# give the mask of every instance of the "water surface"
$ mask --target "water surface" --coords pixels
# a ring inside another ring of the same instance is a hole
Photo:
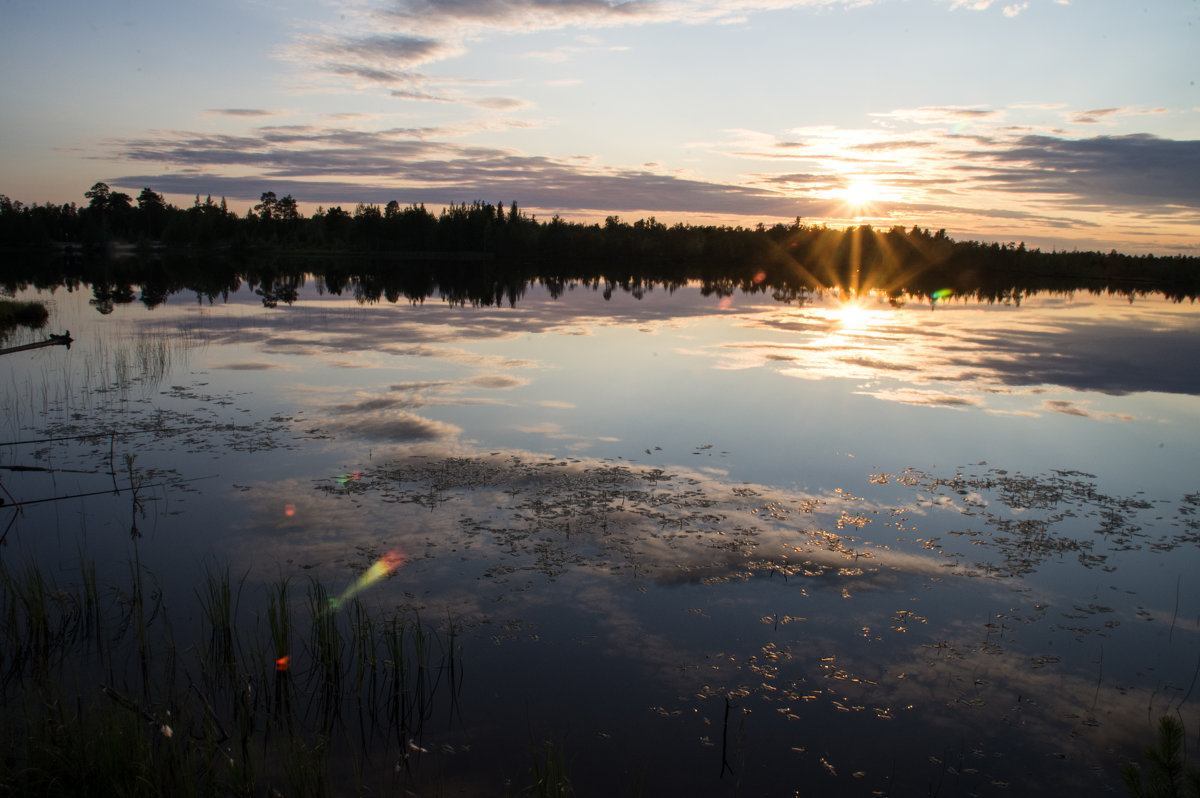
[[[529,785],[530,748],[547,739],[562,747],[578,794],[1026,794],[1120,790],[1116,769],[1151,740],[1157,717],[1176,712],[1194,728],[1200,649],[1200,557],[1200,315],[1193,304],[1101,294],[1041,294],[1007,302],[809,294],[785,304],[758,293],[707,294],[695,286],[634,291],[530,287],[511,305],[358,301],[307,281],[281,303],[248,286],[217,301],[178,294],[156,307],[99,301],[87,288],[21,293],[51,302],[51,330],[70,329],[77,343],[4,357],[4,432],[3,465],[47,468],[0,473],[13,501],[99,493],[24,507],[7,532],[6,563],[28,558],[69,575],[84,550],[119,578],[137,525],[139,556],[160,582],[168,604],[186,616],[201,569],[227,564],[251,586],[283,577],[345,585],[386,550],[403,552],[406,565],[362,596],[370,606],[453,620],[461,630],[463,680],[456,707],[406,746],[380,746],[374,761],[395,786],[463,795],[518,793]],[[109,491],[132,471],[145,479],[140,508]]]

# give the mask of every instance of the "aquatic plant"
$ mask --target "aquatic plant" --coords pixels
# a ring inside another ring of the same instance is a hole
[[[438,709],[449,710],[454,702],[437,702],[436,696],[461,689],[454,640],[412,618],[389,615],[381,619],[356,598],[342,612],[331,611],[328,591],[315,579],[307,591],[311,612],[307,634],[295,625],[288,579],[264,586],[265,600],[255,607],[259,623],[242,624],[244,580],[233,580],[228,567],[205,569],[195,590],[199,611],[193,642],[179,647],[156,579],[138,559],[136,539],[124,584],[101,586],[92,563],[81,558],[79,585],[58,586],[34,563],[15,569],[0,559],[0,744],[9,752],[0,768],[0,793],[54,795],[119,794],[132,796],[238,794],[332,795],[336,781],[350,775],[355,791],[392,786],[397,778],[416,784],[422,778],[405,758],[402,770],[380,761],[380,750],[404,750]],[[373,730],[390,729],[380,740]],[[117,601],[103,600],[110,589]]]
[[[1122,780],[1132,798],[1200,798],[1200,769],[1185,766],[1183,747],[1185,731],[1182,723],[1176,716],[1166,715],[1159,719],[1157,745],[1146,748],[1145,756],[1150,764],[1144,780],[1141,767],[1136,763],[1127,763],[1121,771]]]
[[[565,747],[565,740],[557,743],[547,739],[541,746],[533,745],[531,770],[533,781],[531,792],[541,798],[568,798],[576,793],[570,777]]]

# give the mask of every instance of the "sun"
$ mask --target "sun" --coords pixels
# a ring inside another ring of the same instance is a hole
[[[878,198],[879,190],[873,181],[855,178],[849,181],[840,191],[846,204],[855,208],[862,208],[869,205]]]

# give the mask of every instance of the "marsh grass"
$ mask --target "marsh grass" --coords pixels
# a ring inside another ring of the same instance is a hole
[[[69,351],[29,361],[20,361],[8,376],[0,402],[10,426],[9,439],[21,439],[20,430],[37,428],[57,413],[69,418],[74,414],[118,409],[127,401],[148,398],[176,369],[187,368],[190,352],[203,344],[186,328],[175,330],[149,330],[130,335],[90,338],[81,333],[75,346]]]
[[[427,779],[405,755],[437,716],[453,722],[454,693],[462,688],[456,633],[427,625],[417,617],[376,612],[357,600],[337,610],[321,582],[311,579],[299,601],[289,580],[281,578],[255,596],[226,568],[205,569],[195,590],[195,629],[180,646],[158,583],[138,559],[136,541],[123,584],[101,585],[93,563],[83,559],[70,587],[59,587],[48,573],[34,564],[14,567],[0,559],[0,745],[9,753],[0,760],[0,793],[54,795],[325,795],[374,790],[387,793]]]
[[[555,742],[547,739],[541,746],[532,745],[532,770],[533,784],[532,793],[540,798],[568,798],[576,794],[569,773],[565,741]]]

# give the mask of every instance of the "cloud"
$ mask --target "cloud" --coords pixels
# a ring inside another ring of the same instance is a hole
[[[446,29],[467,25],[497,28],[532,26],[538,29],[556,28],[571,24],[624,24],[653,16],[658,4],[649,0],[628,0],[615,2],[611,0],[403,0],[389,4],[378,12],[377,19],[395,24],[410,25],[422,29]]]
[[[879,399],[913,405],[919,405],[959,409],[980,406],[981,402],[972,398],[930,390],[902,388],[896,389],[873,391],[858,391],[858,393]]]
[[[1106,224],[1129,227],[1131,210],[1137,212],[1145,230],[1200,225],[1200,184],[1189,177],[1200,172],[1200,140],[1173,140],[1146,134],[1076,137],[1009,125],[1006,118],[1020,110],[964,106],[923,106],[876,114],[882,126],[859,130],[822,126],[789,130],[779,137],[754,131],[731,131],[731,141],[692,145],[718,154],[790,167],[753,171],[728,182],[711,181],[656,166],[603,166],[586,157],[533,156],[515,149],[465,143],[461,137],[480,131],[528,126],[501,115],[524,106],[518,97],[469,97],[457,89],[411,86],[391,91],[399,99],[475,105],[499,112],[471,125],[361,129],[347,126],[265,125],[242,134],[171,131],[105,143],[108,157],[163,166],[161,172],[109,176],[105,181],[126,190],[149,186],[169,194],[210,194],[255,201],[266,189],[323,205],[400,201],[442,205],[497,197],[514,199],[535,212],[598,216],[611,213],[698,214],[773,219],[844,219],[863,213],[846,207],[838,191],[852,181],[867,180],[879,190],[868,212],[872,219],[918,221],[921,216],[1002,229],[1022,221],[1027,241],[1072,230],[1088,232]],[[1104,120],[1158,111],[1116,107],[1075,112],[1074,118]]]
[[[403,100],[421,101],[451,103],[456,102],[454,98],[448,95],[439,95],[424,91],[406,90],[395,90],[390,93],[392,97]]]
[[[1002,11],[1003,15],[1008,18],[1014,18],[1017,16],[1029,7],[1029,2],[1021,2],[1023,3],[1012,4],[1004,7]]]
[[[370,397],[354,402],[338,404],[323,408],[323,412],[334,414],[341,417],[353,414],[370,413],[382,410],[388,410],[399,407],[404,408],[419,407],[421,403],[409,398]]]
[[[990,120],[1000,118],[1003,112],[997,110],[975,106],[922,106],[917,108],[895,109],[890,111],[870,114],[871,117],[912,122],[922,124],[954,124],[964,121]]]
[[[1089,408],[1090,402],[1086,401],[1078,403],[1067,400],[1059,400],[1047,399],[1042,402],[1041,409],[1067,415],[1096,420],[1110,420],[1131,421],[1135,420],[1133,415],[1108,412],[1097,413]]]
[[[512,110],[530,106],[528,102],[516,98],[508,97],[482,97],[470,101],[471,103],[480,107],[495,110]]]
[[[562,63],[579,54],[588,52],[599,51],[618,52],[630,50],[628,46],[621,45],[611,46],[601,46],[597,44],[588,44],[586,45],[563,45],[550,50],[528,51],[523,54],[524,58],[535,59],[553,63]]]
[[[1110,305],[1097,305],[1094,318],[1057,316],[1051,323],[1033,307],[1001,320],[989,313],[962,312],[967,306],[952,305],[932,311],[922,320],[880,308],[871,322],[859,330],[838,328],[828,309],[829,297],[814,297],[804,312],[755,317],[753,325],[767,331],[781,331],[799,343],[782,344],[766,333],[763,338],[699,349],[694,354],[711,358],[715,368],[776,368],[788,376],[811,380],[852,378],[864,382],[863,394],[890,401],[951,407],[982,406],[984,394],[1036,396],[1051,391],[1120,396],[1142,392],[1200,397],[1200,372],[1178,365],[1200,361],[1200,340],[1192,313],[1165,314],[1134,304],[1125,313]],[[1063,413],[1082,406],[1057,400],[1038,409]],[[1083,409],[1073,414],[1113,420],[1126,417]]]
[[[1106,108],[1104,109],[1096,109],[1074,113],[1071,117],[1071,121],[1076,124],[1094,124],[1098,123],[1104,118],[1120,112],[1121,108]]]
[[[206,109],[206,114],[246,118],[264,117],[276,115],[277,112],[261,109],[233,108],[225,109]]]
[[[419,90],[395,90],[389,93],[394,98],[402,100],[471,105],[489,110],[510,111],[528,107],[532,104],[528,102],[514,97],[483,97],[473,98],[468,96],[449,93],[436,93]]]
[[[126,160],[160,163],[170,168],[166,173],[117,176],[106,181],[118,187],[154,186],[155,190],[176,194],[211,194],[254,201],[266,190],[321,204],[408,202],[447,204],[498,196],[519,199],[524,206],[567,212],[592,211],[601,212],[642,210],[790,217],[812,211],[802,200],[775,190],[690,179],[643,168],[633,169],[594,166],[588,159],[533,156],[510,150],[428,139],[426,129],[401,128],[377,131],[305,127],[271,127],[243,136],[177,132],[151,138],[112,142],[114,153]],[[257,171],[256,176],[232,177],[219,173],[230,166]]]
[[[1072,139],[1047,136],[1025,136],[1002,148],[996,148],[981,157],[993,167],[990,173],[976,175],[975,179],[1007,191],[1061,195],[1076,203],[1143,208],[1146,201],[1200,208],[1200,182],[1193,177],[1200,172],[1200,140],[1170,140],[1146,134],[1133,134],[1121,136],[1104,136],[1085,139]]]
[[[436,440],[458,437],[462,430],[455,425],[426,418],[404,411],[396,413],[345,420],[335,418],[323,424],[321,429],[333,433],[340,433],[366,440],[393,443]]]
[[[409,70],[420,65],[461,53],[461,45],[445,40],[398,32],[392,33],[357,35],[303,35],[282,52],[285,58],[336,74],[361,77],[366,80],[385,83],[412,77]]]
[[[803,197],[820,208],[809,217],[847,219],[859,216],[839,203],[838,189],[850,181],[868,181],[878,190],[867,220],[881,224],[938,216],[942,226],[982,225],[1003,233],[1016,219],[1025,223],[1023,237],[1058,236],[1073,229],[1089,235],[1097,227],[1124,228],[1134,237],[1158,235],[1174,226],[1181,230],[1171,247],[1189,247],[1182,230],[1200,224],[1200,185],[1189,177],[1200,172],[1200,140],[1174,140],[1141,133],[1113,136],[1074,136],[1068,131],[1012,124],[1009,118],[1030,113],[1024,106],[996,109],[978,107],[926,106],[871,114],[881,122],[873,128],[848,129],[831,126],[812,126],[783,131],[779,138],[757,131],[731,130],[729,142],[698,144],[716,153],[773,164],[787,162],[791,168],[750,173],[747,183]],[[1156,109],[1120,107],[1073,113],[1083,125],[1161,112]],[[1140,225],[1131,225],[1130,212],[1136,212]]]
[[[340,34],[303,35],[281,51],[282,57],[320,72],[359,78],[369,83],[397,83],[413,77],[406,72],[414,67],[460,54],[502,31],[535,32],[569,27],[588,28],[675,22],[689,23],[742,21],[749,12],[803,7],[858,6],[873,0],[392,0],[371,2],[355,14],[346,16],[351,30]],[[548,51],[530,51],[527,56],[559,62],[584,48],[567,46]]]
[[[527,385],[530,380],[503,374],[495,374],[491,375],[483,375],[467,379],[466,383],[475,387],[497,390],[506,390]]]
[[[404,66],[422,62],[437,56],[446,46],[438,40],[417,36],[395,35],[378,35],[355,38],[334,38],[318,41],[317,48],[322,52],[335,58],[351,57],[377,63],[386,63]]]
[[[213,365],[211,368],[225,370],[260,371],[275,370],[279,369],[286,370],[290,370],[290,367],[275,363],[261,362],[235,362],[231,363]]]

